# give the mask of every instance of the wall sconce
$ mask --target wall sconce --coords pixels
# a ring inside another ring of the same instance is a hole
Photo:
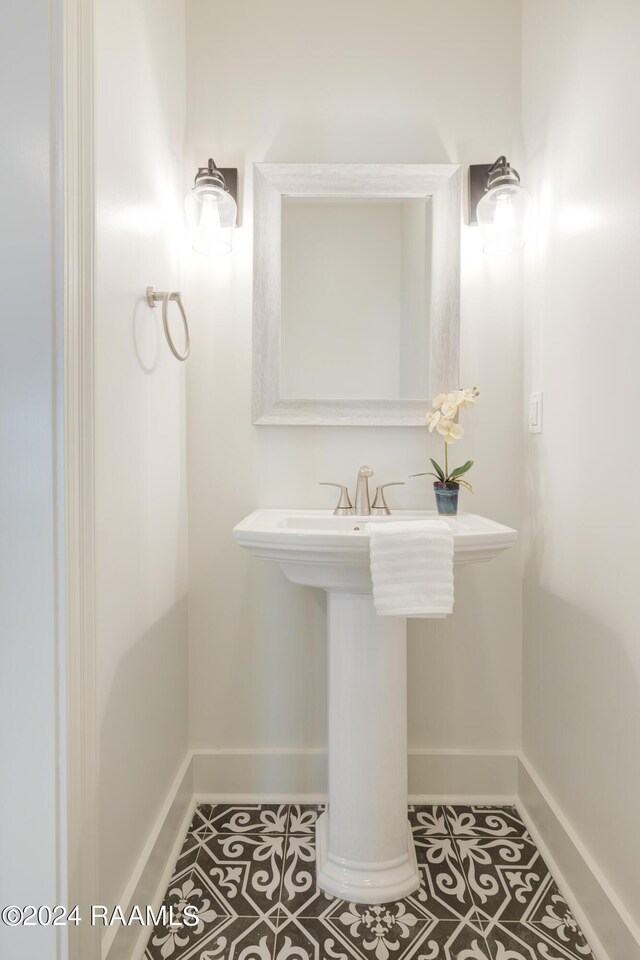
[[[501,156],[491,165],[471,165],[469,169],[469,223],[481,225],[483,250],[489,254],[511,254],[521,249],[525,243],[531,199],[526,190],[521,186],[519,174],[510,165],[505,156]]]
[[[195,177],[194,186],[185,198],[185,212],[192,246],[195,251],[204,255],[223,255],[231,252],[237,215],[237,169],[228,168],[218,169],[213,160],[209,159],[207,167],[199,168]]]

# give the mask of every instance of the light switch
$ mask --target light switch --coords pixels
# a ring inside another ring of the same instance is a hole
[[[528,424],[530,433],[542,433],[542,401],[543,397],[542,392],[530,393],[529,400],[529,409]]]

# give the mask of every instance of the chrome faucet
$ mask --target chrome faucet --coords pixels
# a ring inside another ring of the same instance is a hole
[[[364,465],[358,470],[355,495],[355,509],[352,505],[346,485],[321,481],[320,485],[329,485],[338,487],[341,491],[339,501],[334,511],[334,515],[347,515],[368,516],[372,515],[388,516],[391,512],[386,502],[384,494],[384,488],[393,485],[404,485],[404,482],[392,482],[379,485],[376,489],[373,505],[371,506],[368,483],[369,477],[373,476],[374,472],[369,466]]]
[[[369,466],[364,465],[359,468],[356,482],[355,503],[355,513],[359,516],[367,516],[371,514],[371,507],[369,495],[368,479],[375,473]]]

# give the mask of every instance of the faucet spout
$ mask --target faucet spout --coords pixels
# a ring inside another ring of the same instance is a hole
[[[374,471],[368,466],[364,465],[359,468],[357,479],[355,498],[355,514],[361,516],[367,516],[371,515],[371,508],[368,483],[368,478],[374,475]]]

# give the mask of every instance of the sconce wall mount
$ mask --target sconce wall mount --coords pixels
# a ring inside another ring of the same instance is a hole
[[[483,235],[483,248],[487,253],[508,254],[515,252],[524,246],[529,219],[530,197],[521,184],[519,174],[510,164],[505,156],[501,156],[492,164],[479,164],[469,166],[469,194],[468,221],[470,225],[480,224]]]
[[[194,186],[209,184],[213,186],[219,186],[230,194],[238,208],[238,168],[221,168],[217,167],[212,159],[209,159],[207,167],[199,167],[194,180]],[[239,209],[236,215],[236,226],[240,225]]]
[[[211,158],[206,167],[198,168],[192,188],[185,199],[185,211],[193,248],[197,252],[207,255],[223,254],[231,251],[233,240],[233,230],[238,224],[238,172],[236,168],[218,168]]]

